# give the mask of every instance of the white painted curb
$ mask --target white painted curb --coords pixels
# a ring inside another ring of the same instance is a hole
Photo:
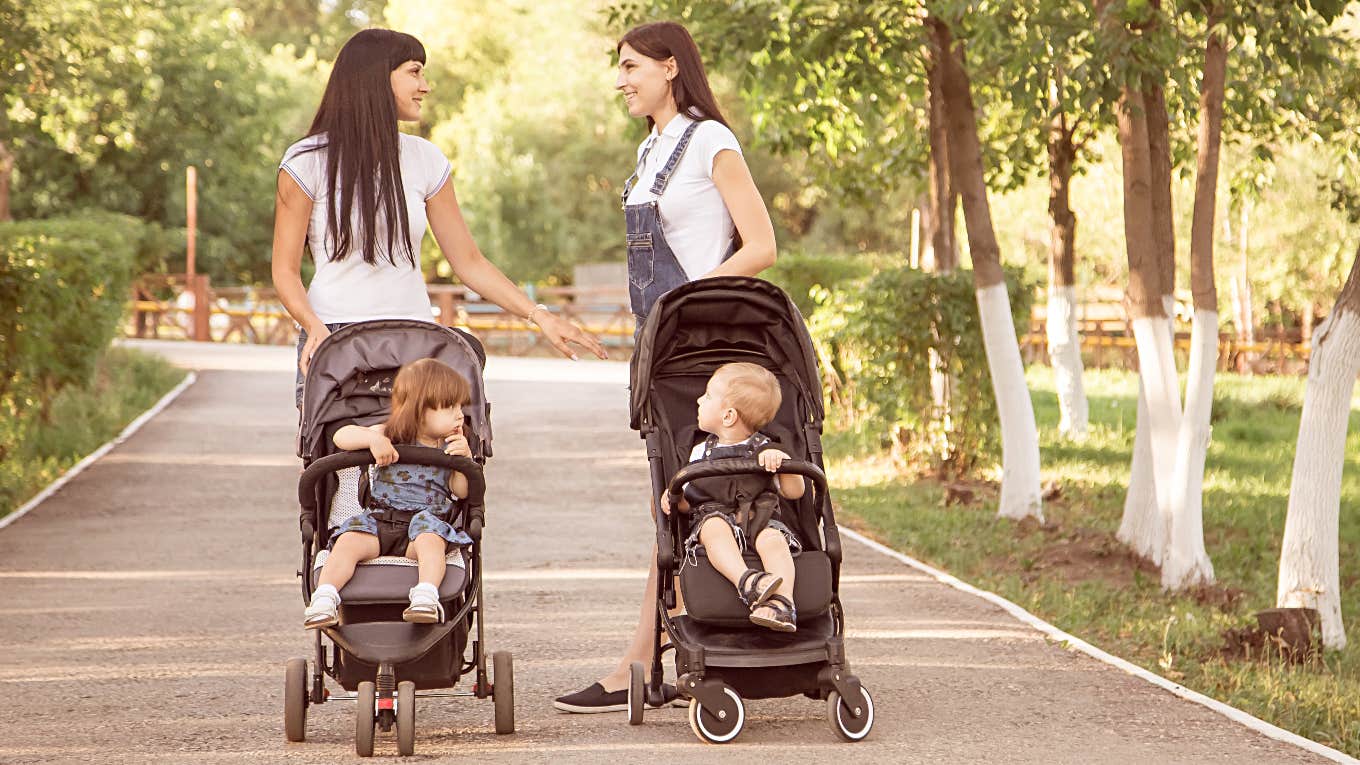
[[[1051,639],[1072,650],[1076,650],[1159,687],[1181,698],[1201,705],[1272,739],[1291,744],[1338,763],[1360,763],[1347,754],[1273,725],[1233,707],[1194,691],[1102,650],[1040,619],[1014,603],[994,593],[982,590],[847,528],[841,526],[840,533],[924,573],[949,586],[987,601],[1003,609],[1017,619],[1047,635]]]
[[[0,530],[13,523],[44,501],[77,475],[141,428],[144,424],[174,401],[184,390],[195,382],[197,377],[195,372],[190,371],[178,385],[166,394],[154,405],[131,422],[113,439],[103,445],[76,464],[21,507],[0,519]]]

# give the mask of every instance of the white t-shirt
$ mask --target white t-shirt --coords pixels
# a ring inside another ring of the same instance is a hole
[[[658,204],[664,236],[689,279],[701,278],[719,265],[731,246],[734,224],[720,193],[713,182],[713,164],[718,153],[729,149],[740,154],[741,148],[734,134],[725,126],[713,120],[704,120],[696,129],[687,150],[673,172]],[[652,146],[638,172],[638,179],[625,202],[630,205],[647,203],[658,198],[650,191],[656,176],[665,165],[685,130],[694,120],[682,114],[673,118],[659,134],[655,128],[637,149],[639,158],[650,141]]]
[[[333,261],[334,244],[327,235],[327,209],[330,197],[326,174],[326,147],[307,152],[308,148],[325,143],[324,135],[310,136],[288,148],[279,167],[289,173],[314,203],[308,229],[308,242],[315,261],[315,274],[308,288],[309,304],[320,319],[326,324],[397,318],[433,321],[432,311],[419,263],[420,245],[427,226],[426,201],[442,188],[451,174],[451,163],[436,146],[421,137],[400,133],[399,158],[409,225],[408,236],[417,265],[408,264],[401,249],[396,254],[394,266],[382,252],[371,266],[353,246],[344,261]],[[358,239],[362,230],[357,199],[351,221],[352,236]],[[385,221],[379,220],[376,241],[385,246],[387,231]]]

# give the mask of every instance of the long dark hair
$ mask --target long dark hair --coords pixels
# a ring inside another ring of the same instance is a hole
[[[410,242],[409,223],[399,159],[399,136],[396,107],[390,79],[392,71],[408,61],[426,62],[426,53],[421,43],[411,35],[384,29],[367,29],[352,35],[339,52],[308,135],[325,134],[325,141],[312,149],[326,148],[326,177],[328,186],[327,235],[334,244],[332,260],[344,260],[357,245],[365,262],[371,265],[378,261],[378,219],[386,220],[386,259],[397,266],[396,254],[399,250],[411,266],[418,264]],[[357,199],[361,227],[357,239],[351,228],[351,218]]]
[[[731,129],[718,107],[709,84],[697,45],[686,28],[676,22],[655,22],[634,27],[620,39],[616,47],[616,55],[625,43],[639,53],[650,58],[663,61],[674,56],[678,69],[677,77],[671,81],[678,112],[696,120],[714,120]],[[653,119],[648,115],[647,122],[649,130],[655,125]]]

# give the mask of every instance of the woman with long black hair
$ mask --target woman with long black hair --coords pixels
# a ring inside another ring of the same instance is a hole
[[[625,185],[622,197],[626,222],[630,300],[639,328],[659,296],[694,279],[724,275],[755,276],[775,262],[776,246],[772,222],[735,137],[717,105],[694,40],[683,26],[667,21],[636,26],[619,40],[617,86],[632,117],[645,118],[651,131],[639,147],[635,171]],[[586,689],[557,698],[553,705],[562,711],[584,713],[626,710],[630,663],[640,661],[650,670],[655,637],[654,609],[658,577],[654,547],[638,623],[630,645],[614,670]],[[678,697],[674,687],[664,686],[667,702]]]
[[[484,298],[535,325],[562,354],[574,358],[573,344],[604,358],[605,350],[594,337],[532,301],[480,252],[469,231],[455,197],[449,160],[429,141],[398,131],[398,121],[418,121],[429,86],[423,74],[426,52],[416,37],[391,30],[371,29],[356,33],[340,50],[308,135],[285,152],[278,177],[272,264],[273,282],[285,307],[301,328],[298,346],[297,404],[301,404],[301,381],[316,347],[332,331],[352,322],[390,318],[433,320],[420,262],[420,246],[427,224],[457,277]],[[301,269],[304,246],[309,248],[317,269],[309,287],[302,286]]]

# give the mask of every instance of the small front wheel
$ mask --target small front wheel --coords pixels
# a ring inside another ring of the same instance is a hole
[[[403,756],[410,756],[414,753],[415,733],[415,684],[411,681],[401,681],[397,686],[395,718],[398,755]]]
[[[287,741],[300,742],[305,740],[306,715],[309,700],[308,695],[306,671],[306,659],[294,658],[287,661],[286,668],[284,702],[285,732]]]
[[[356,726],[355,747],[357,755],[361,757],[368,757],[372,756],[374,748],[376,713],[376,691],[375,682],[365,681],[358,684],[356,695],[356,715],[355,720]]]
[[[507,651],[498,651],[493,653],[493,666],[492,691],[494,706],[495,730],[496,734],[509,734],[514,732],[515,724],[513,670],[513,655]]]
[[[731,688],[723,687],[723,692],[730,698],[734,705],[734,710],[711,710],[701,704],[697,697],[691,699],[689,709],[689,722],[694,733],[703,742],[713,744],[728,743],[737,737],[744,725],[744,705],[740,696]]]
[[[874,706],[868,689],[861,686],[861,691],[866,703],[866,707],[860,710],[858,716],[851,710],[837,691],[831,691],[827,700],[827,708],[828,720],[834,732],[845,741],[856,742],[863,740],[869,733],[874,721]]]
[[[630,679],[628,691],[628,721],[630,725],[641,725],[644,720],[645,697],[646,697],[645,671],[643,663],[639,661],[635,661],[630,664]]]

